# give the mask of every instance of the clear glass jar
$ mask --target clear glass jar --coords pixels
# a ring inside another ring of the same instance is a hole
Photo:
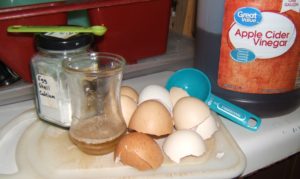
[[[43,34],[37,34],[35,37],[38,53],[32,58],[31,65],[31,70],[35,93],[35,100],[37,113],[40,118],[44,120],[63,127],[70,127],[72,118],[71,117],[72,112],[71,107],[70,100],[67,94],[66,87],[66,78],[63,72],[62,64],[63,60],[71,56],[88,52],[91,44],[93,40],[93,36],[90,34],[78,34],[48,33]]]
[[[71,101],[72,110],[72,123],[69,132],[71,141],[78,146],[79,149],[88,154],[97,155],[105,154],[113,151],[115,146],[121,137],[126,132],[127,128],[121,112],[120,101],[120,89],[125,61],[123,57],[114,54],[100,52],[102,53],[89,53],[71,57],[71,60],[65,60],[63,64],[68,83],[68,89]]]

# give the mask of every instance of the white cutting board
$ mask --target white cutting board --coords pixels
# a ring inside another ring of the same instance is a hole
[[[155,170],[141,172],[133,168],[114,162],[112,154],[101,156],[92,156],[84,154],[74,145],[70,141],[68,137],[68,131],[54,126],[40,120],[36,116],[34,110],[23,113],[20,117],[23,121],[35,119],[32,125],[28,127],[21,138],[17,148],[16,159],[19,170],[16,174],[10,175],[5,175],[8,178],[136,178],[147,178],[150,176],[154,178],[181,177],[183,176],[193,178],[232,178],[241,174],[245,167],[245,157],[222,124],[221,123],[219,131],[215,134],[213,139],[206,141],[207,151],[203,157],[192,157],[186,158],[179,164],[173,163],[165,157],[165,161],[159,169]],[[4,175],[0,175],[2,178]]]
[[[20,140],[17,147],[16,158],[18,170],[15,174],[7,175],[0,174],[0,177],[11,178],[170,178],[168,177],[177,178],[233,178],[241,174],[245,168],[245,157],[229,133],[225,128],[217,116],[214,117],[220,122],[220,127],[218,131],[211,140],[206,141],[207,151],[203,157],[190,157],[186,158],[179,164],[174,163],[165,158],[163,165],[156,170],[144,171],[142,172],[128,166],[125,166],[120,163],[114,163],[112,154],[101,156],[90,156],[83,153],[74,145],[70,142],[68,135],[68,131],[51,125],[38,119],[34,109],[22,114],[2,129],[9,136],[11,131],[17,124],[24,125],[25,131]],[[155,74],[162,79],[167,78],[166,74]],[[140,79],[141,81],[154,78],[151,76],[147,76]],[[132,81],[128,80],[126,84],[135,83],[135,78]],[[154,83],[149,82],[149,84],[159,84],[158,82]],[[137,89],[139,90],[144,86],[141,86]],[[29,127],[28,128],[28,123],[32,123]],[[162,140],[158,141],[161,145]]]

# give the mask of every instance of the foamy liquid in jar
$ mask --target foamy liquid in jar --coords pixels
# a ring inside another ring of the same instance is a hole
[[[72,142],[82,151],[88,154],[95,155],[101,155],[109,153],[113,151],[115,146],[119,140],[126,131],[126,127],[121,120],[111,120],[105,115],[101,116],[93,116],[93,117],[78,121],[74,121],[69,132],[69,136]]]

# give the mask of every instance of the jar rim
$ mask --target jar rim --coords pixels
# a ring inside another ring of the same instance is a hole
[[[97,75],[97,76],[101,75],[105,75],[112,74],[122,71],[126,63],[125,58],[117,54],[112,53],[108,52],[88,52],[86,53],[82,53],[78,55],[73,55],[69,57],[63,61],[63,67],[66,72],[75,73],[81,73]]]

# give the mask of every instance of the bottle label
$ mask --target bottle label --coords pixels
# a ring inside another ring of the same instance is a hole
[[[284,1],[259,0],[240,2],[227,0],[225,4],[226,8],[223,24],[222,41],[219,66],[218,83],[219,86],[226,89],[239,92],[261,94],[269,94],[287,92],[299,88],[300,72],[300,52],[300,40],[298,35],[300,27],[299,0],[282,0]]]
[[[36,75],[37,86],[40,103],[40,105],[46,106],[54,108],[58,108],[58,104],[57,101],[58,101],[57,96],[58,89],[57,84],[54,79],[50,76],[39,74]]]
[[[78,32],[48,32],[44,34],[48,36],[64,39],[67,39],[78,34]]]

